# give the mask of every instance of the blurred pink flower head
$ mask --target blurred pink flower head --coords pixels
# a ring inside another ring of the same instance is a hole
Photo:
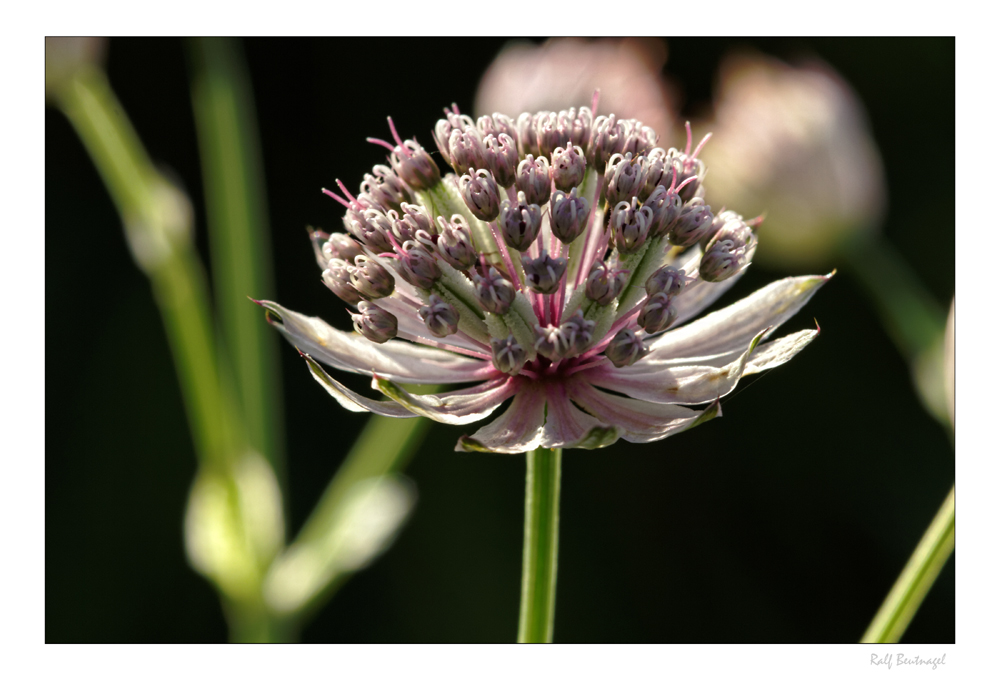
[[[504,113],[513,117],[523,111],[556,111],[590,101],[595,89],[600,89],[600,110],[614,112],[622,118],[639,119],[662,134],[669,134],[674,127],[674,105],[671,94],[661,74],[667,59],[667,44],[658,39],[607,39],[553,38],[538,46],[522,42],[512,42],[499,53],[480,81],[474,107],[477,114]]]
[[[715,100],[715,119],[710,124],[715,135],[701,156],[712,168],[710,198],[718,204],[739,205],[746,214],[767,214],[760,231],[765,244],[758,256],[766,262],[792,264],[826,263],[839,242],[857,232],[877,227],[885,208],[885,188],[881,159],[869,130],[863,107],[851,88],[828,66],[815,60],[797,67],[756,53],[736,53],[723,60]]]

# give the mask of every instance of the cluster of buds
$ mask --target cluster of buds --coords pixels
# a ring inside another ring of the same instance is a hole
[[[390,118],[393,142],[369,139],[389,150],[388,165],[376,165],[353,196],[338,179],[341,194],[323,190],[345,206],[344,234],[313,233],[313,246],[325,285],[359,312],[353,315],[355,330],[373,343],[396,337],[490,360],[500,373],[538,378],[577,371],[607,360],[622,368],[644,357],[646,339],[678,322],[684,311],[678,301],[682,292],[735,277],[749,262],[755,246],[754,228],[730,210],[715,216],[704,200],[705,165],[697,158],[704,142],[693,150],[690,126],[685,150],[656,148],[657,133],[637,120],[596,115],[596,98],[593,106],[555,112],[523,113],[514,120],[499,113],[473,120],[453,106],[436,125],[432,136],[443,159],[455,172],[442,174],[429,153],[414,140],[401,140]]]

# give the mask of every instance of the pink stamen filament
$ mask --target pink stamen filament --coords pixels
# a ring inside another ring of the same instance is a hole
[[[388,149],[392,152],[395,152],[395,147],[381,139],[373,138],[370,137],[365,139],[370,143],[380,145]]]
[[[336,182],[339,187],[344,194],[351,202],[351,207],[354,207],[359,210],[364,208],[347,189],[341,180],[337,179]]]
[[[391,117],[387,117],[389,126],[394,140],[401,150],[401,153],[408,158],[412,155],[405,146],[395,127]]]
[[[568,376],[580,371],[588,369],[601,364],[607,361],[607,357],[601,355],[596,357],[591,361],[583,361],[569,368],[564,371],[564,376]]]
[[[521,286],[520,279],[516,272],[509,252],[505,242],[500,234],[496,221],[489,222],[490,229],[501,255],[508,273],[516,290],[521,291]]]
[[[696,158],[707,142],[712,136],[712,133],[708,133],[701,141],[691,156],[692,159]]]
[[[346,208],[350,208],[353,206],[349,202],[344,199],[330,190],[323,188],[322,192],[340,203]]]
[[[580,359],[587,359],[600,353],[607,347],[618,332],[633,322],[641,310],[641,305],[637,305],[634,308],[615,322],[601,341],[582,355]]]

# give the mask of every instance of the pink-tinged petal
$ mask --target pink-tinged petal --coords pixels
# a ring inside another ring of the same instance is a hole
[[[788,361],[819,335],[819,329],[815,330],[806,330],[790,334],[777,340],[762,344],[756,348],[743,372],[743,375],[750,375],[774,368]]]
[[[456,445],[456,451],[476,451],[506,453],[519,453],[536,449],[540,446],[544,435],[544,429],[546,397],[542,389],[534,385],[529,385],[517,392],[509,408],[493,422],[476,431],[472,436],[463,436]]]
[[[378,390],[412,412],[446,424],[464,424],[479,421],[491,414],[502,402],[514,395],[516,391],[515,379],[506,376],[465,389],[433,395],[413,395],[392,382],[378,377],[373,379],[372,387]]]
[[[775,328],[799,311],[819,288],[823,284],[831,278],[832,275],[792,277],[777,281],[757,291],[751,295],[725,308],[677,329],[669,331],[650,342],[648,360],[654,361],[690,357],[708,356],[743,350],[753,337],[768,327]],[[629,368],[637,372],[647,370],[644,365],[646,360],[641,360]]]
[[[621,435],[621,429],[612,423],[615,421],[603,422],[584,412],[573,405],[567,395],[566,386],[560,384],[550,387],[548,391],[547,412],[543,438],[540,445],[549,448],[574,448],[593,449],[606,447],[618,440]]]
[[[422,346],[399,340],[393,340],[380,344],[373,343],[355,333],[348,333],[335,329],[317,317],[308,317],[268,301],[261,301],[260,304],[277,317],[268,319],[294,346],[318,360],[335,368],[355,373],[370,374],[374,372],[383,377],[396,381],[409,383],[438,384],[482,381],[492,370],[491,362],[458,355],[444,350]]]
[[[762,331],[752,339],[749,345],[738,358],[720,367],[710,365],[650,366],[643,372],[625,370],[632,367],[617,368],[610,364],[603,364],[589,371],[582,372],[583,379],[592,384],[639,399],[660,404],[699,404],[716,400],[732,391],[742,375],[754,350],[767,331]]]
[[[575,402],[602,421],[616,424],[622,432],[621,437],[627,441],[638,443],[644,443],[659,440],[685,430],[690,429],[715,417],[721,416],[721,405],[717,400],[703,411],[697,411],[673,404],[657,404],[605,393],[581,381],[570,388],[570,395]]]
[[[328,375],[320,365],[307,354],[302,353],[315,380],[321,384],[338,402],[341,406],[350,411],[357,412],[370,412],[389,417],[406,418],[417,417],[417,414],[413,413],[397,403],[390,401],[376,401],[358,394],[340,383]]]

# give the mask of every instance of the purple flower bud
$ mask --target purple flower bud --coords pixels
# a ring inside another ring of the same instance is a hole
[[[609,205],[614,205],[622,201],[630,201],[638,195],[646,180],[645,156],[634,157],[631,153],[615,154],[608,161],[604,177],[605,185],[605,196]]]
[[[735,231],[735,237],[744,242],[748,242],[752,236],[752,229],[746,224],[741,215],[731,210],[724,210],[715,216],[709,229],[707,229],[700,242],[703,251],[707,252],[711,240],[721,231],[726,227],[730,231]]]
[[[645,288],[647,295],[651,297],[659,293],[663,293],[672,298],[681,292],[685,286],[686,280],[684,273],[672,266],[664,266],[656,271],[649,277],[645,283]]]
[[[351,282],[361,295],[370,300],[388,296],[393,292],[395,283],[392,274],[375,259],[364,255],[360,255],[355,258],[355,266],[350,269],[350,278]]]
[[[702,195],[701,187],[705,172],[704,163],[699,159],[691,157],[677,149],[671,148],[667,153],[667,160],[669,164],[665,169],[668,178],[672,181],[674,168],[677,173],[676,183],[678,187],[692,177],[696,178],[683,187],[680,191],[681,198],[686,202]]]
[[[516,143],[513,138],[502,132],[499,136],[489,135],[484,140],[484,152],[486,165],[499,185],[505,188],[513,186],[516,176],[516,172],[519,159]]]
[[[459,178],[459,186],[464,200],[471,213],[479,219],[488,222],[494,220],[500,213],[500,202],[497,185],[491,173],[487,170],[473,170]]]
[[[657,186],[644,202],[644,206],[649,207],[652,212],[652,225],[650,229],[650,238],[657,237],[667,233],[680,216],[683,203],[678,193],[663,186]]]
[[[396,146],[389,159],[393,169],[399,177],[411,187],[417,190],[426,190],[438,184],[441,178],[440,171],[437,165],[425,149],[414,140],[405,140],[401,146]]]
[[[605,168],[608,162],[613,155],[622,151],[624,144],[623,131],[615,115],[606,116],[599,116],[593,123],[590,145],[587,151],[587,161],[590,166],[598,169]]]
[[[473,273],[473,280],[477,300],[484,310],[497,314],[504,314],[508,311],[516,296],[516,291],[512,283],[506,279],[494,268],[490,267],[486,277]]]
[[[558,113],[552,112],[543,112],[536,115],[534,123],[538,141],[539,153],[542,157],[549,157],[556,148],[565,146],[570,143],[570,130],[561,123]]]
[[[559,327],[551,325],[543,327],[537,324],[534,329],[535,330],[536,340],[534,344],[535,349],[538,354],[553,361],[557,361],[563,357],[566,347],[566,343]]]
[[[443,217],[438,217],[440,232],[436,245],[436,249],[443,260],[456,269],[463,271],[468,269],[474,265],[478,256],[477,252],[472,242],[471,231],[464,217],[455,214],[450,223],[445,221]]]
[[[459,114],[457,106],[453,104],[453,110],[445,109],[445,118],[437,121],[433,135],[437,146],[440,152],[447,163],[452,164],[449,148],[449,140],[453,131],[460,130],[474,125],[474,121],[469,116]]]
[[[585,291],[587,298],[601,305],[608,305],[622,293],[628,275],[622,271],[616,271],[607,263],[602,260],[593,265],[587,277]]]
[[[556,148],[552,153],[551,177],[557,189],[567,191],[580,185],[585,177],[586,169],[586,160],[581,147],[568,145],[564,148]]]
[[[366,174],[360,188],[361,192],[357,200],[361,202],[371,202],[385,210],[400,210],[400,202],[413,200],[409,189],[399,177],[386,165],[377,165],[373,167],[373,174]]]
[[[334,258],[330,260],[322,275],[322,279],[325,285],[341,299],[349,304],[356,304],[363,299],[361,295],[352,283],[351,272],[352,268],[346,261]]]
[[[551,191],[551,180],[548,160],[544,157],[535,158],[529,154],[518,166],[515,181],[518,191],[524,193],[529,203],[540,205],[544,204],[549,198]]]
[[[501,208],[497,225],[507,246],[522,252],[526,251],[538,235],[541,225],[541,207],[536,204],[528,204],[524,191],[518,193],[518,205],[512,205],[510,201],[505,199],[501,204]]]
[[[493,363],[496,368],[502,372],[512,375],[516,375],[526,362],[527,356],[526,350],[519,345],[513,335],[509,335],[506,339],[490,339],[493,356]]]
[[[610,224],[619,253],[626,255],[635,252],[645,243],[652,225],[652,209],[645,206],[639,208],[637,199],[633,198],[630,204],[623,201],[617,204],[611,214]]]
[[[387,235],[392,230],[392,222],[385,212],[379,208],[368,208],[362,211],[349,208],[344,218],[345,230],[352,235],[371,250],[376,253],[393,252],[393,246]]]
[[[589,144],[593,122],[592,112],[589,107],[583,107],[576,109],[571,107],[571,109],[560,111],[558,115],[559,119],[559,125],[568,131],[571,144],[585,149]]]
[[[604,353],[615,366],[619,368],[633,364],[644,356],[648,351],[640,340],[631,329],[626,328],[617,333],[607,347]]]
[[[631,153],[636,156],[643,155],[652,150],[658,139],[656,132],[651,128],[634,119],[621,120],[621,126],[623,129],[623,139],[621,153]]]
[[[470,170],[485,168],[484,148],[478,132],[474,127],[469,126],[461,130],[453,130],[448,141],[451,164],[458,174],[464,174]]]
[[[547,253],[543,253],[540,257],[533,259],[522,255],[522,263],[525,274],[526,286],[532,291],[543,294],[551,294],[556,291],[567,267],[568,259],[560,257],[554,258]]]
[[[455,333],[458,327],[459,315],[455,308],[434,294],[430,294],[427,305],[423,306],[418,310],[418,314],[430,332],[436,337],[442,338]]]
[[[571,357],[582,353],[592,343],[595,322],[584,318],[582,310],[577,310],[571,317],[560,326],[561,335],[565,342],[565,347],[562,357]]]
[[[670,298],[665,292],[658,292],[647,299],[640,311],[636,322],[648,333],[656,333],[669,327],[677,319],[677,311]]]
[[[570,244],[586,229],[590,208],[587,199],[576,195],[578,190],[574,187],[568,195],[562,191],[556,191],[552,196],[550,204],[551,228],[554,235],[563,243]]]
[[[394,315],[367,301],[360,301],[358,305],[359,314],[351,313],[354,329],[370,341],[381,344],[396,336],[398,328],[398,321]]]
[[[729,278],[739,271],[745,261],[745,248],[734,248],[730,240],[713,241],[713,243],[702,257],[699,267],[699,272],[703,280],[711,282],[719,282]]]
[[[499,113],[495,113],[491,116],[482,116],[476,121],[476,126],[481,136],[485,139],[491,135],[498,140],[501,134],[507,135],[512,141],[516,151],[516,146],[517,130],[515,122],[506,115]]]
[[[357,242],[347,235],[342,233],[332,233],[322,247],[322,254],[326,260],[338,258],[348,263],[353,262],[355,257],[363,254],[363,250]],[[318,234],[322,232],[315,232]]]
[[[702,199],[694,198],[683,207],[678,219],[668,232],[669,241],[673,246],[686,247],[693,245],[699,241],[711,227],[713,216],[710,207],[706,205]]]
[[[657,147],[651,150],[646,156],[646,182],[638,195],[641,201],[645,201],[659,186],[670,187],[672,179],[672,165],[664,148]]]
[[[442,275],[433,253],[416,241],[407,241],[401,246],[402,252],[398,260],[399,264],[398,273],[408,283],[422,290],[428,290],[432,288],[435,282]]]
[[[398,243],[416,238],[417,232],[422,230],[429,233],[433,231],[432,221],[428,212],[424,207],[403,202],[400,208],[404,214],[402,218],[394,214],[389,216],[393,218],[392,232]]]
[[[519,115],[516,123],[516,127],[518,132],[517,140],[520,157],[529,154],[538,155],[539,152],[537,139],[537,135],[534,123],[534,115],[525,112]]]

